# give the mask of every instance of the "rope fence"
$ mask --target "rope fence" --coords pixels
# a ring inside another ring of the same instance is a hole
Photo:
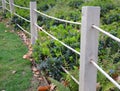
[[[30,10],[30,8],[20,6],[13,3],[12,4],[12,5],[18,8],[26,10]]]
[[[5,3],[9,5],[10,3],[9,2],[5,0]]]
[[[70,71],[67,71],[62,65],[61,68],[73,79],[79,86],[79,81],[73,76],[68,72]]]
[[[12,10],[10,10],[6,7],[4,7],[5,9],[11,13],[12,13],[18,17],[24,20],[25,20],[25,21],[30,23],[30,20],[27,19],[21,16],[14,12],[14,14]],[[13,6],[23,9],[28,10],[30,10],[30,8],[20,6],[13,3],[11,3]],[[16,24],[20,29],[26,33],[31,36],[31,33],[30,33],[21,26],[18,24]],[[10,3],[6,1],[7,0],[4,0],[3,3],[5,2],[5,3],[10,5]],[[36,37],[35,39],[37,39]],[[2,6],[2,8],[3,8],[3,7]]]
[[[120,43],[120,39],[98,27],[99,23],[100,15],[100,8],[98,7],[91,7],[87,6],[82,8],[82,23],[78,22],[69,21],[67,20],[61,19],[51,16],[48,15],[37,10],[36,9],[36,5],[37,7],[35,0],[34,2],[30,2],[31,5],[30,8],[20,6],[13,3],[12,4],[12,5],[21,9],[30,10],[30,20],[27,19],[21,16],[16,13],[13,12],[13,14],[26,21],[27,23],[28,21],[31,25],[31,34],[18,24],[17,25],[20,29],[31,36],[31,41],[33,37],[34,38],[36,39],[33,41],[37,40],[37,37],[35,33],[37,33],[37,30],[40,30],[46,34],[53,39],[57,41],[64,46],[75,53],[79,55],[81,59],[80,60],[80,73],[81,71],[80,77],[80,81],[77,81],[74,76],[72,76],[62,65],[61,68],[79,85],[80,85],[79,91],[96,91],[96,85],[95,87],[96,82],[96,78],[97,73],[96,69],[97,69],[108,79],[119,89],[120,89],[120,85],[111,77],[98,65],[97,66],[98,46],[98,35],[99,31],[116,41]],[[82,26],[81,31],[81,53],[77,51],[63,42],[58,39],[54,36],[49,33],[37,24],[37,13],[48,18],[53,19],[58,21]],[[2,5],[3,10],[5,9],[11,12],[11,8],[10,10],[5,7],[5,5]],[[3,0],[6,2],[2,4],[11,4],[5,0]],[[90,31],[92,30],[99,30],[97,31]],[[85,89],[88,88],[89,90]],[[91,59],[93,60],[90,60]]]
[[[120,39],[109,33],[105,31],[97,26],[93,25],[92,27],[96,29],[104,34],[108,36],[114,40],[120,43]]]
[[[30,23],[30,20],[27,19],[21,16],[16,13],[13,14],[15,15],[24,20],[25,20],[25,21]]]
[[[34,11],[46,17],[56,20],[63,22],[72,24],[81,25],[81,23],[77,22],[70,21],[62,19],[57,18],[52,16],[50,16],[39,11],[35,9],[34,10]]]
[[[4,8],[8,11],[11,12],[8,8]]]
[[[31,36],[31,33],[30,33],[18,24],[17,25],[20,29],[26,33]]]
[[[79,55],[80,55],[80,52],[77,51],[66,44],[58,39],[52,35],[50,34],[41,27],[36,24],[35,25],[36,27],[41,30],[49,36],[63,45],[72,51]]]
[[[101,73],[113,83],[116,87],[120,89],[120,85],[113,79],[112,80],[112,76],[111,78],[103,69],[102,71],[102,67],[101,69],[94,61],[91,61],[91,62]]]

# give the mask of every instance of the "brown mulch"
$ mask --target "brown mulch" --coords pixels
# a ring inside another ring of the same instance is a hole
[[[30,37],[29,39],[23,31],[20,31],[16,33],[20,36],[20,37],[24,43],[25,43],[28,48],[28,52],[23,56],[24,59],[28,59],[31,63],[31,68],[33,73],[33,77],[31,81],[31,87],[26,91],[34,91],[36,88],[36,90],[40,88],[38,87],[45,86],[49,86],[49,84],[45,77],[43,76],[42,76],[41,72],[38,68],[38,63],[37,65],[35,61],[32,57],[32,55],[33,49],[30,41]]]
[[[21,38],[28,48],[28,50],[29,48],[28,53],[27,53],[22,57],[25,59],[26,59],[30,60],[31,64],[32,71],[33,73],[33,77],[31,81],[31,88],[30,88],[26,91],[34,91],[36,89],[38,91],[49,91],[47,90],[52,91],[54,91],[56,86],[54,84],[50,84],[46,78],[46,77],[43,76],[41,72],[38,68],[38,63],[37,65],[35,61],[32,57],[32,55],[33,49],[30,41],[30,37],[29,39],[24,32],[20,31],[21,32],[17,32],[17,33]],[[36,87],[37,84],[37,88],[33,88]]]

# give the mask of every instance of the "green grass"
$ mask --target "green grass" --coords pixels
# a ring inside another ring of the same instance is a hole
[[[6,28],[4,24],[2,23],[0,23],[0,91],[2,90],[9,91],[24,91],[28,88],[30,87],[30,82],[32,77],[32,73],[30,67],[30,62],[26,60],[25,60],[22,58],[25,53],[26,53],[28,49],[27,48],[23,43],[19,37],[18,38],[17,34],[10,32],[10,30]],[[11,72],[16,71],[16,73],[14,74]]]

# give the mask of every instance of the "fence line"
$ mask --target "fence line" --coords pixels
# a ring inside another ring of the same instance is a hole
[[[68,72],[70,71],[67,71],[62,65],[61,68],[73,79],[79,86],[79,81],[73,76]]]
[[[106,35],[118,42],[120,43],[120,39],[107,32],[100,28],[94,25],[92,27],[96,29]]]
[[[16,24],[20,29],[26,33],[31,36],[31,33],[30,33],[23,28],[23,27],[18,24]],[[30,20],[28,20],[25,18],[21,16],[16,13],[13,14],[24,20],[28,22],[30,22]],[[30,9],[26,7],[22,7],[18,5],[16,5],[12,3],[12,5],[23,9]],[[11,13],[12,12],[14,12],[5,7],[5,9]],[[6,3],[10,5],[10,3],[5,0],[4,0],[5,2]],[[36,39],[36,38],[35,37],[35,39]]]
[[[22,9],[29,10],[31,9],[29,8],[20,6],[13,3],[11,4],[14,6]]]
[[[30,23],[30,20],[27,19],[21,16],[16,13],[13,14],[15,15],[24,20],[25,20],[25,21]]]
[[[96,75],[97,75],[96,71],[97,69],[110,80],[118,89],[120,89],[120,85],[115,81],[104,71],[98,66],[96,60],[97,62],[97,55],[95,55],[99,52],[97,51],[98,49],[98,31],[102,32],[103,33],[116,41],[120,42],[120,39],[107,32],[102,29],[98,27],[97,27],[99,24],[99,19],[100,11],[99,13],[100,8],[98,7],[83,7],[82,9],[82,13],[84,13],[82,17],[82,23],[70,21],[62,19],[57,18],[52,16],[50,16],[41,12],[37,10],[36,9],[36,1],[32,2],[30,2],[30,8],[22,7],[23,10],[24,9],[29,9],[30,11],[30,20],[28,20],[25,18],[13,12],[13,9],[11,9],[12,8],[14,8],[13,6],[17,7],[21,8],[21,6],[17,5],[11,2],[14,0],[10,0],[10,2],[7,2],[7,4],[12,5],[12,7],[11,6],[9,11],[6,7],[6,0],[2,0],[2,4],[3,10],[5,9],[17,16],[26,21],[31,23],[31,33],[30,33],[25,30],[18,24],[17,25],[19,28],[30,35],[36,39],[32,41],[34,41],[37,40],[37,37],[34,32],[37,32],[37,29],[39,29],[41,30],[49,36],[63,45],[72,51],[78,54],[79,55],[81,55],[80,72],[81,72],[80,77],[80,82],[79,82],[71,75],[70,74],[64,67],[61,67],[66,73],[70,75],[73,80],[78,84],[81,85],[78,87],[80,87],[79,91],[96,91]],[[35,13],[38,13],[49,18],[63,22],[79,25],[82,25],[81,38],[82,42],[81,43],[82,47],[81,48],[81,53],[75,50],[69,46],[67,45],[63,42],[57,39],[57,38],[50,34],[37,24],[37,14]],[[94,30],[99,30],[97,31],[92,31]],[[96,70],[95,67],[97,68]],[[97,26],[95,26],[96,24]],[[32,38],[30,39],[32,40]]]
[[[40,14],[49,18],[63,22],[68,23],[79,25],[81,25],[81,23],[77,22],[70,21],[62,19],[57,18],[52,16],[50,16],[39,11],[35,9],[33,10]]]
[[[32,35],[31,36],[31,44],[35,44],[36,40],[36,38],[38,38],[37,26],[36,28],[35,23],[37,23],[37,13],[33,10],[37,8],[37,4],[35,0],[34,2],[30,2],[30,22],[31,20],[30,26],[30,30]]]
[[[23,28],[18,24],[17,25],[20,29],[26,33],[31,36],[31,33],[30,33]]]
[[[99,33],[98,31],[94,31],[94,30],[95,29],[91,28],[92,24],[97,24],[95,25],[99,26],[100,16],[100,7],[86,6],[84,7],[82,7],[82,17],[81,34],[81,42],[80,46],[81,45],[80,49],[81,53],[80,60],[80,73],[79,77],[81,78],[79,78],[80,84],[79,91],[96,91],[96,88],[95,88],[97,80],[96,78],[97,74],[97,69],[91,64],[90,63],[90,59],[93,59],[96,63],[98,59],[98,38]]]
[[[116,87],[120,89],[120,85],[113,79],[103,70],[93,61],[91,61],[91,62],[100,72],[112,82]]]
[[[10,3],[5,0],[5,3],[9,5]]]
[[[11,12],[8,8],[4,8],[8,11]]]
[[[36,27],[41,30],[49,36],[63,45],[72,51],[79,55],[80,55],[80,53],[66,44],[61,41],[52,35],[50,34],[41,27],[36,24],[35,25]]]

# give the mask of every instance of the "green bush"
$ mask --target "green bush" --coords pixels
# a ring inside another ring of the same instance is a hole
[[[103,21],[104,24],[112,24],[114,22],[120,22],[120,15],[119,11],[120,13],[120,8],[117,7],[116,9],[112,10],[110,10],[110,12],[104,16]]]
[[[61,68],[60,65],[62,65],[71,69],[72,68],[76,65],[77,67],[79,64],[79,56],[80,55],[76,54],[62,45],[58,42],[54,40],[47,36],[48,35],[43,34],[43,32],[40,32],[40,37],[37,42],[34,48],[34,55],[35,59],[39,61],[40,65],[40,69],[42,69],[46,70],[46,72],[49,76],[53,76],[52,77],[57,79],[58,81],[61,77]],[[79,41],[80,37],[79,31],[78,33],[77,30],[73,30],[71,26],[65,28],[67,29],[64,29],[63,25],[59,25],[58,27],[50,27],[51,31],[49,31],[52,35],[57,36],[58,39],[64,42],[70,46],[78,51],[79,51],[80,42],[76,42]],[[58,76],[59,74],[60,76]]]

